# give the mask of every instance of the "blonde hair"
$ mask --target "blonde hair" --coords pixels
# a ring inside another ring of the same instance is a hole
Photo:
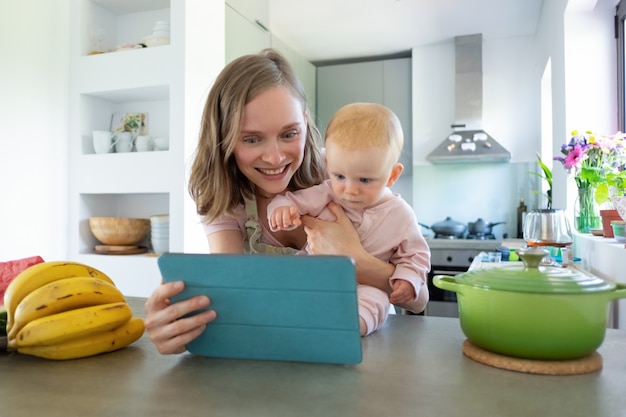
[[[308,121],[303,161],[290,181],[288,188],[294,190],[306,188],[319,183],[324,179],[324,169],[323,160],[320,153],[321,136],[308,113],[306,95],[302,86],[289,63],[280,53],[272,49],[265,49],[258,54],[246,55],[231,62],[221,71],[212,87],[206,102],[202,118],[199,139],[191,169],[188,190],[196,204],[197,213],[206,216],[209,221],[232,210],[246,198],[254,198],[254,185],[237,167],[234,155],[235,145],[240,133],[245,105],[267,89],[280,86],[287,87],[301,103]]]
[[[384,105],[373,103],[352,103],[342,107],[335,113],[328,126],[326,133],[326,141],[345,149],[358,149],[366,147],[379,147],[390,151],[395,161],[399,158],[403,148],[404,137],[401,124],[394,112]]]

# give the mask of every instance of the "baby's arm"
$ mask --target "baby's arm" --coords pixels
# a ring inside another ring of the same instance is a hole
[[[281,206],[275,208],[271,213],[269,217],[269,223],[271,231],[286,230],[291,230],[301,225],[300,216],[296,207],[290,206]]]

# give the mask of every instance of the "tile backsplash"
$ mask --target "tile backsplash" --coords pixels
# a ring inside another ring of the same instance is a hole
[[[454,164],[413,166],[412,197],[401,190],[409,184],[398,184],[396,191],[401,193],[410,203],[410,197],[419,222],[429,226],[443,220],[448,216],[457,221],[464,223],[473,222],[480,218],[490,223],[507,222],[502,225],[497,225],[492,229],[497,238],[502,238],[504,233],[513,238],[517,236],[517,208],[522,197],[528,209],[545,208],[545,197],[539,192],[543,180],[530,172],[537,172],[537,163],[481,163],[477,164]],[[421,229],[425,235],[433,235],[431,230]]]

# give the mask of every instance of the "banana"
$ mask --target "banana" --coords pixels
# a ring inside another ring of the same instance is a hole
[[[93,335],[73,339],[64,342],[51,345],[37,345],[20,347],[17,351],[23,354],[32,355],[48,359],[59,360],[73,359],[86,357],[113,351],[123,348],[131,344],[140,338],[144,332],[144,323],[142,319],[137,317],[133,317],[128,321],[112,330],[106,331]]]
[[[19,331],[14,339],[9,339],[9,348],[13,349],[26,346],[41,345],[51,345],[77,338],[92,335],[113,329],[126,322],[132,317],[132,312],[127,302],[117,302],[76,309],[54,314],[36,319],[28,323]]]
[[[61,279],[40,287],[25,296],[17,306],[13,317],[12,326],[8,334],[9,339],[14,338],[24,325],[36,319],[46,316],[78,308],[86,307],[117,302],[124,302],[125,298],[118,288],[99,278],[87,277],[74,277]]]
[[[115,285],[111,278],[104,273],[92,267],[77,262],[63,261],[50,261],[33,265],[20,273],[8,286],[5,292],[4,299],[4,305],[8,312],[7,323],[7,334],[13,326],[13,319],[16,308],[23,298],[36,289],[51,282],[66,278],[81,276],[89,276],[101,279]]]

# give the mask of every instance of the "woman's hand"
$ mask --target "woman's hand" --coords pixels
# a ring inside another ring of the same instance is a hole
[[[304,229],[307,235],[307,242],[311,253],[317,255],[344,255],[356,258],[360,256],[360,252],[364,252],[360,239],[352,223],[345,213],[342,207],[335,203],[331,202],[328,207],[335,217],[335,221],[328,221],[320,220],[310,216],[304,216],[301,218],[304,225]]]
[[[212,310],[204,311],[189,317],[182,317],[197,310],[205,308],[211,303],[207,296],[199,296],[171,304],[169,298],[183,291],[184,283],[179,281],[160,285],[152,294],[146,302],[144,307],[146,312],[145,326],[151,340],[161,354],[168,354],[183,353],[186,349],[186,344],[198,337],[204,330],[207,324],[216,318],[216,313]]]
[[[306,233],[310,252],[317,255],[342,255],[351,257],[355,262],[358,283],[373,286],[391,294],[391,287],[389,280],[395,269],[394,265],[383,261],[370,254],[363,248],[358,233],[342,208],[337,203],[329,203],[328,207],[337,219],[333,221],[324,221],[308,216],[303,216],[302,221]]]

